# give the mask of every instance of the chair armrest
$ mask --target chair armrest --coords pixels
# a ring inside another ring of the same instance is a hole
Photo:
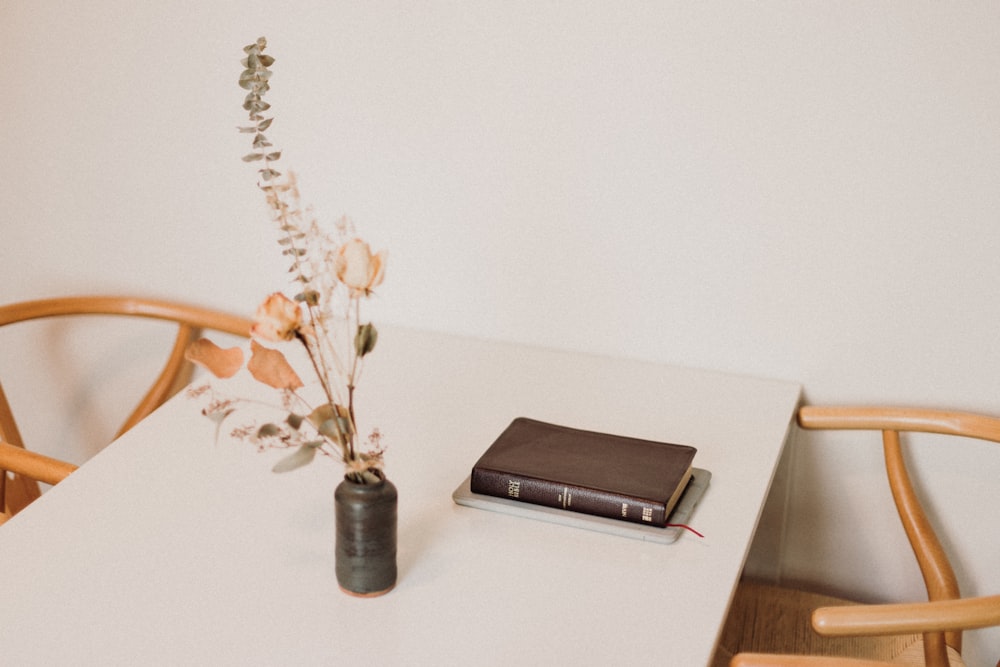
[[[1000,595],[952,600],[896,604],[870,605],[854,605],[839,607],[824,607],[816,609],[812,616],[812,624],[817,633],[824,636],[870,636],[934,632],[971,629],[1000,625]]]
[[[48,484],[56,484],[78,468],[75,465],[36,453],[28,451],[8,443],[0,442],[0,469],[11,471]]]

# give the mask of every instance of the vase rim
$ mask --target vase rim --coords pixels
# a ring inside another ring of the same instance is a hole
[[[379,481],[372,483],[358,482],[350,478],[348,474],[344,474],[342,481],[359,487],[369,487],[373,488],[381,485],[388,481],[384,473],[380,471],[376,471],[376,473],[379,477]]]

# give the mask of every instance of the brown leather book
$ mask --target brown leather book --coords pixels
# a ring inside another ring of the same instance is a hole
[[[665,526],[669,516],[689,481],[696,449],[691,446],[652,441],[575,429],[521,417],[512,422],[474,465],[471,477],[471,492],[649,525]]]

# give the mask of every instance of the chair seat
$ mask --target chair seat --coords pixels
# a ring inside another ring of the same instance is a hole
[[[894,657],[891,662],[896,665],[908,667],[925,667],[923,638],[919,638],[904,649],[902,653]],[[966,664],[959,653],[950,647],[947,647],[949,662],[950,667],[966,667]]]
[[[812,611],[819,607],[859,604],[855,601],[747,580],[742,580],[737,588],[726,624],[723,629],[718,650],[713,662],[713,667],[725,667],[734,654],[741,652],[838,656],[887,661],[910,654],[908,650],[917,645],[919,661],[915,663],[903,662],[899,664],[923,664],[922,641],[919,635],[880,637],[822,637],[813,631],[810,621]]]

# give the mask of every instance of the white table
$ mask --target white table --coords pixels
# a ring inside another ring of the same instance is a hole
[[[388,443],[387,470],[400,491],[399,582],[390,595],[360,600],[339,593],[334,575],[332,494],[340,468],[325,461],[283,476],[269,472],[276,453],[259,454],[243,443],[213,441],[213,425],[181,394],[0,529],[0,657],[10,665],[565,665],[703,665],[709,660],[801,393],[796,384],[386,328],[363,378],[357,404],[362,422],[380,426]],[[699,449],[695,464],[713,472],[711,485],[691,520],[706,538],[687,533],[671,546],[644,542],[454,505],[451,494],[492,439],[518,414],[587,429],[693,444]]]

